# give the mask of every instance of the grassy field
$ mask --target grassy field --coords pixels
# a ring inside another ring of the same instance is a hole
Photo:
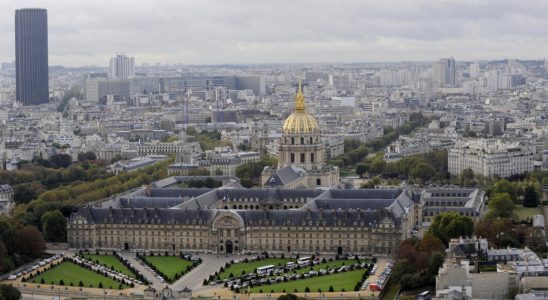
[[[496,272],[497,270],[497,266],[495,265],[480,265],[479,267],[479,271],[482,272]]]
[[[516,205],[514,212],[517,216],[519,220],[525,220],[537,214],[542,214],[541,208],[537,207],[530,208],[528,207],[524,207],[520,205]]]
[[[284,290],[288,293],[293,292],[304,292],[307,286],[311,292],[318,292],[318,288],[324,292],[328,292],[330,286],[332,286],[336,292],[344,290],[347,291],[353,291],[356,284],[359,281],[366,270],[361,269],[359,270],[349,271],[340,273],[320,276],[310,278],[278,283],[270,285],[262,285],[251,288],[251,292],[258,293],[261,289],[264,293],[268,293],[272,291],[277,292],[283,292]]]
[[[400,289],[400,286],[397,284],[392,284],[386,288],[388,288],[388,290],[383,294],[382,299],[383,300],[394,300],[396,297]]]
[[[57,266],[33,278],[33,282],[40,284],[42,277],[46,284],[50,284],[59,285],[60,280],[64,280],[64,285],[69,287],[72,282],[72,285],[78,287],[81,280],[84,287],[92,287],[97,288],[101,282],[104,288],[113,289],[118,289],[120,283],[116,281],[79,266],[71,262],[63,262]],[[126,288],[125,284],[123,287]]]
[[[104,265],[111,269],[129,276],[135,278],[135,274],[134,274],[123,264],[120,261],[116,256],[112,255],[105,255],[87,254],[82,255],[87,259]]]
[[[272,258],[267,258],[269,259],[264,259],[260,261],[255,261],[247,263],[243,262],[232,264],[229,268],[225,269],[222,273],[219,274],[220,278],[223,279],[229,278],[231,273],[235,276],[241,276],[242,272],[249,273],[253,272],[256,268],[269,265],[273,265],[277,266],[280,264],[284,265],[291,260],[290,259]]]
[[[173,280],[175,278],[175,274],[185,272],[188,266],[192,265],[192,262],[188,261],[176,256],[145,256],[145,260],[156,267],[160,271],[165,274],[168,278]]]

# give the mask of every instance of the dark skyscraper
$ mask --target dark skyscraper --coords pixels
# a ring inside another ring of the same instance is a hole
[[[48,46],[47,13],[46,9],[18,9],[15,13],[16,70],[16,99],[26,105],[37,105],[49,102],[48,65]]]

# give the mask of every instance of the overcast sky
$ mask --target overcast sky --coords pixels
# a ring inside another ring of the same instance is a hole
[[[253,63],[346,62],[413,61],[428,61],[450,56],[460,60],[512,58],[537,59],[545,57],[548,49],[548,1],[540,0],[469,0],[442,1],[430,0],[377,0],[371,1],[317,0],[305,1],[293,0],[249,1],[165,0],[0,0],[0,61],[14,61],[14,10],[18,8],[39,7],[48,9],[50,65],[80,66],[91,64],[107,66],[109,57],[120,51],[136,58],[136,63],[230,64]]]

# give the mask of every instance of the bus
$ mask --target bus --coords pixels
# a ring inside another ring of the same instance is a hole
[[[299,264],[297,265],[304,266],[309,265],[311,262],[311,257],[306,256],[308,257],[303,257],[298,259],[297,263]]]
[[[274,270],[275,266],[273,265],[266,265],[268,266],[264,266],[257,268],[257,274],[260,275],[266,275],[270,273],[270,272]]]

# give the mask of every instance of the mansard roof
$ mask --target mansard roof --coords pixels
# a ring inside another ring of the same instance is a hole
[[[246,226],[321,226],[344,227],[378,227],[385,219],[392,220],[396,227],[400,225],[401,219],[393,216],[389,211],[384,209],[372,210],[321,210],[315,211],[300,209],[298,210],[239,210],[233,211],[242,217]],[[82,209],[77,213],[86,219],[89,224],[147,224],[170,225],[210,225],[221,210],[211,209],[204,210],[174,209],[159,209],[135,208],[127,209],[93,208],[87,207]]]

